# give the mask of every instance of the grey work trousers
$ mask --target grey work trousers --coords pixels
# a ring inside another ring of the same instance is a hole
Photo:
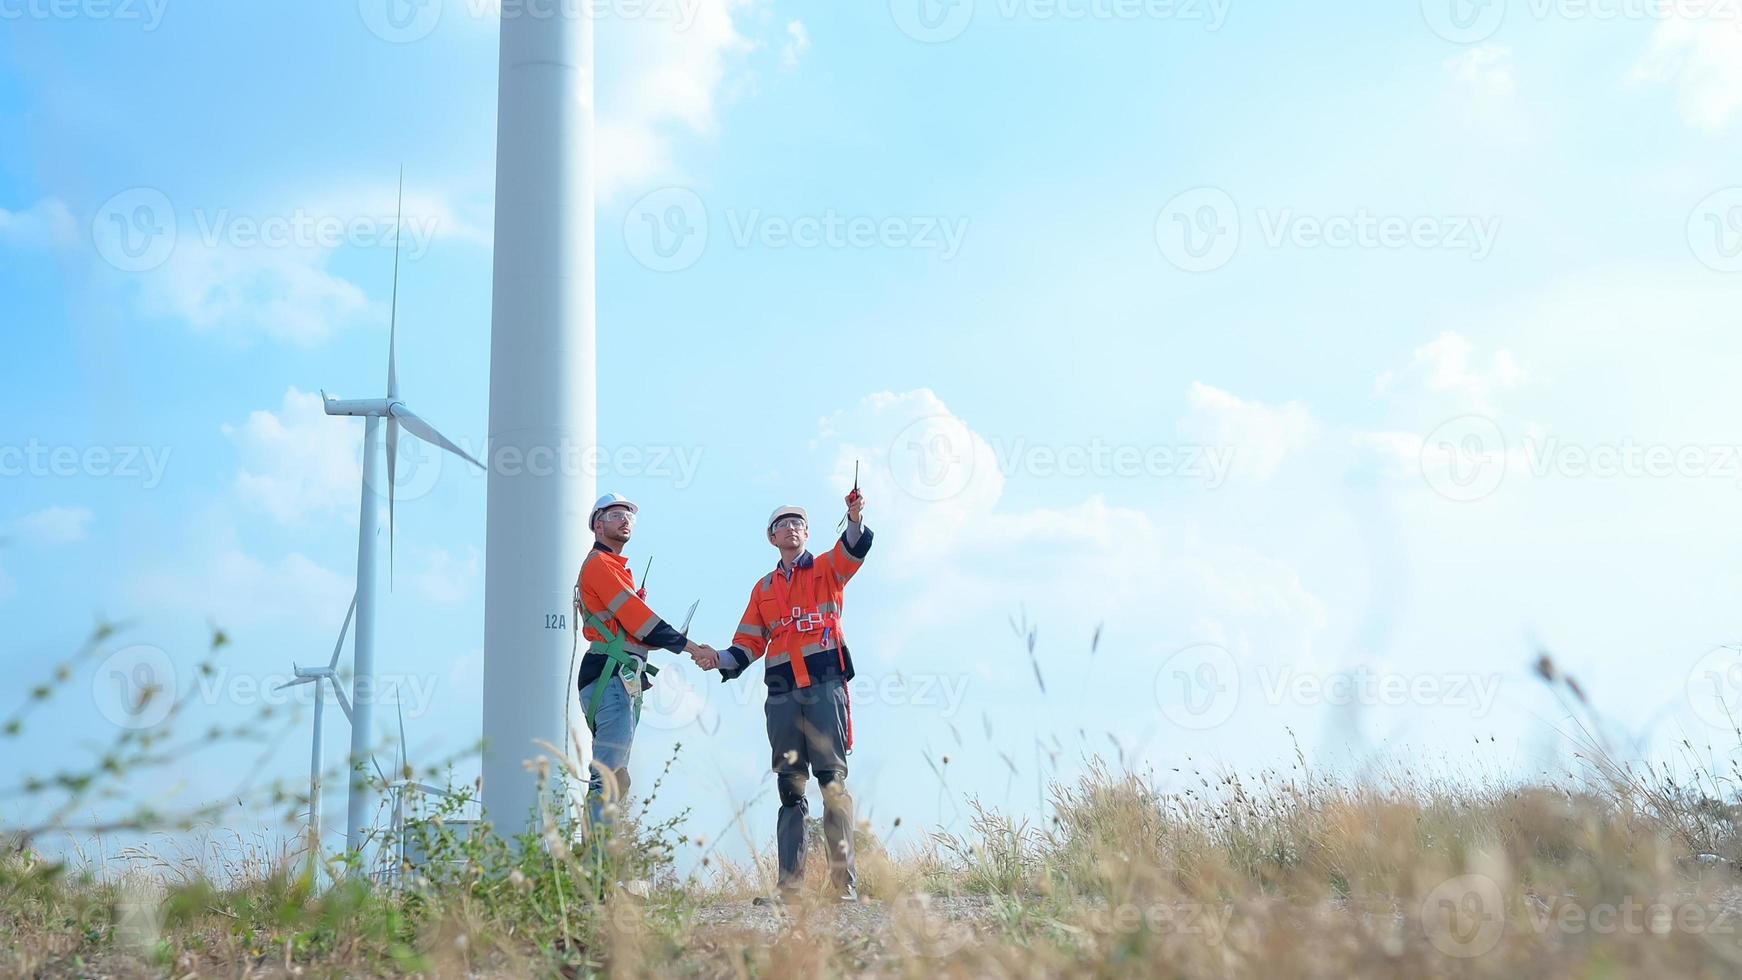
[[[764,708],[781,804],[777,822],[777,846],[780,890],[787,893],[800,887],[804,876],[806,820],[809,810],[805,792],[809,775],[814,772],[822,791],[824,806],[824,834],[834,889],[845,895],[854,892],[856,884],[853,844],[853,802],[846,789],[849,712],[845,681],[830,678],[810,687],[768,697]]]

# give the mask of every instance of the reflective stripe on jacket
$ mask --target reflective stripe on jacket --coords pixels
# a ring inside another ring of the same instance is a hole
[[[584,612],[599,616],[613,630],[625,634],[624,650],[644,660],[651,649],[667,649],[681,654],[688,642],[687,638],[663,620],[637,595],[627,559],[598,542],[583,561],[575,589],[576,598]],[[603,654],[590,652],[582,660],[578,682],[582,688],[595,681],[603,670],[607,658]],[[591,642],[603,642],[608,638],[583,620],[583,635]]]
[[[765,681],[772,694],[809,686],[827,678],[853,679],[854,670],[841,625],[845,586],[860,568],[871,547],[873,534],[868,528],[861,528],[856,542],[849,548],[845,535],[825,555],[800,554],[789,571],[779,567],[757,581],[732,642],[732,651],[740,667],[721,670],[724,679],[736,678],[755,660],[765,660]]]

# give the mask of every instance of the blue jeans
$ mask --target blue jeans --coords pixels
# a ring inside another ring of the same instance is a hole
[[[614,805],[620,805],[629,789],[628,765],[636,724],[633,702],[620,679],[614,675],[604,676],[580,690],[580,701],[583,712],[590,711],[597,684],[606,684],[597,713],[592,722],[593,745],[587,805],[589,826],[598,826],[612,818],[605,805],[608,798]],[[613,778],[614,786],[608,794],[604,781],[608,773]]]

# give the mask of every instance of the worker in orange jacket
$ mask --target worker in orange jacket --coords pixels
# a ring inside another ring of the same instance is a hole
[[[766,537],[782,556],[776,568],[753,586],[747,608],[729,649],[692,655],[699,667],[720,670],[724,681],[738,678],[755,660],[764,660],[767,695],[765,713],[780,801],[777,828],[780,897],[789,899],[802,884],[805,852],[806,785],[813,772],[823,793],[825,836],[834,891],[843,901],[857,900],[853,843],[853,802],[845,787],[853,735],[848,685],[855,672],[841,627],[844,587],[855,576],[872,545],[873,533],[861,523],[865,497],[857,490],[847,497],[848,523],[843,535],[829,551],[819,556],[808,552],[808,517],[803,507],[778,507],[769,518]]]
[[[597,501],[589,519],[596,541],[581,565],[574,592],[576,626],[589,642],[577,678],[582,709],[594,742],[587,811],[592,827],[608,818],[604,802],[621,800],[630,786],[628,763],[643,696],[658,668],[646,662],[653,648],[695,655],[716,655],[714,648],[696,643],[655,614],[645,601],[645,592],[637,588],[623,551],[633,534],[639,507],[618,494],[606,494]]]

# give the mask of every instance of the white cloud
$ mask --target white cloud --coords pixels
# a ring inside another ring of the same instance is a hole
[[[1235,452],[1235,469],[1259,480],[1270,479],[1288,456],[1312,444],[1319,432],[1320,426],[1305,407],[1293,401],[1279,407],[1242,399],[1232,393],[1194,381],[1188,392],[1189,415],[1181,422],[1181,429],[1188,436],[1218,447],[1232,448]]]
[[[475,548],[469,548],[463,558],[457,558],[444,549],[437,548],[429,551],[426,564],[410,576],[410,584],[419,596],[439,604],[456,604],[476,595],[481,573],[481,556]]]
[[[274,561],[261,560],[231,545],[202,558],[189,559],[178,555],[175,561],[145,571],[129,584],[129,599],[138,606],[208,617],[221,628],[232,629],[285,622],[304,623],[312,616],[330,614],[335,623],[342,617],[354,591],[353,579],[320,566],[299,552]]]
[[[1504,45],[1485,44],[1470,49],[1444,62],[1444,66],[1457,81],[1484,93],[1502,95],[1511,93],[1515,87],[1512,65],[1512,50]]]
[[[31,514],[17,521],[16,528],[22,535],[44,544],[60,544],[76,542],[84,539],[94,515],[89,509],[81,507],[66,507],[54,506]]]
[[[143,275],[142,305],[149,314],[182,318],[197,330],[261,336],[306,346],[324,341],[337,326],[385,320],[385,309],[369,300],[360,287],[326,270],[328,250],[304,247],[240,247],[224,244],[209,246],[187,234],[163,266]]]
[[[243,459],[235,482],[240,498],[282,523],[292,523],[312,514],[342,513],[356,509],[361,483],[361,426],[349,419],[327,417],[320,396],[291,387],[285,394],[279,411],[256,410],[240,425],[224,424],[221,431],[237,445]]]
[[[1657,27],[1650,50],[1633,69],[1632,77],[1637,81],[1676,85],[1678,110],[1689,124],[1708,130],[1717,130],[1728,124],[1742,106],[1742,32],[1732,20],[1716,17],[1677,17],[1670,17]]]
[[[1485,366],[1476,365],[1474,345],[1462,335],[1448,331],[1414,351],[1411,365],[1402,372],[1386,372],[1377,380],[1376,387],[1380,393],[1393,392],[1404,382],[1432,394],[1448,396],[1457,402],[1459,408],[1490,414],[1495,411],[1493,398],[1497,393],[1518,388],[1528,380],[1528,373],[1509,350],[1501,349],[1490,355]]]
[[[1312,639],[1327,621],[1323,603],[1303,586],[1295,568],[1198,527],[1194,518],[1112,505],[1099,495],[1062,505],[1011,509],[1000,507],[1006,483],[989,442],[930,390],[877,393],[822,421],[821,439],[834,445],[833,484],[850,485],[855,459],[873,516],[867,522],[879,533],[880,569],[926,568],[923,585],[900,572],[887,588],[902,607],[881,621],[894,655],[938,648],[953,631],[999,622],[1023,602],[1054,626],[1069,622],[1080,626],[1141,611],[1158,635],[1187,636],[1300,661],[1311,656]],[[1298,404],[1274,409],[1204,388],[1214,420],[1262,451],[1263,465],[1272,468],[1314,428]],[[816,535],[834,522],[818,515]]]
[[[77,224],[65,204],[56,198],[44,198],[26,210],[13,212],[0,207],[0,245],[21,248],[69,247],[78,241]]]
[[[604,196],[680,175],[671,159],[673,133],[713,134],[720,103],[731,96],[726,84],[730,67],[758,46],[739,30],[738,16],[762,5],[756,0],[694,0],[689,24],[677,19],[644,18],[614,22],[613,50],[620,66],[610,86],[601,85],[597,127],[603,153],[599,153],[598,188]]]
[[[793,20],[787,24],[787,38],[782,51],[782,66],[789,70],[796,67],[803,56],[811,49],[811,39],[805,26],[800,20]]]

